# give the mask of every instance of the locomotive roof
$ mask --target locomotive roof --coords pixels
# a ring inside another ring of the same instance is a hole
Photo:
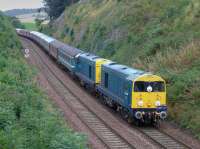
[[[18,28],[16,30],[18,33],[23,32],[29,32],[27,30]]]
[[[41,38],[47,42],[50,43],[55,40],[55,39],[44,34],[39,32],[33,31],[31,31],[31,33]]]
[[[141,70],[136,69],[123,65],[119,64],[115,62],[111,62],[103,65],[104,67],[109,69],[115,72],[124,77],[125,77],[130,80],[133,80],[138,77],[144,74],[145,74],[147,73]]]
[[[73,57],[81,53],[83,53],[83,51],[76,48],[70,46],[64,43],[57,40],[54,40],[51,44],[57,48],[61,49],[64,53],[68,55]]]
[[[79,56],[82,57],[91,61],[95,61],[94,62],[99,59],[104,59],[100,57],[90,53],[84,53]]]
[[[16,31],[21,31],[23,29],[17,28],[16,27]]]

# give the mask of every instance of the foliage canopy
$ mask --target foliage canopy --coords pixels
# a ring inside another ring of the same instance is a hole
[[[80,0],[44,0],[45,6],[45,10],[49,16],[50,17],[50,21],[51,20],[58,18],[62,13],[65,9],[66,6],[69,6],[79,1]]]

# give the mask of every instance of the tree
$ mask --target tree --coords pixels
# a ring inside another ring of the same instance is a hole
[[[52,20],[53,20],[57,18],[62,14],[65,9],[66,6],[69,6],[79,1],[80,0],[44,0],[45,6],[45,10],[49,16],[51,21]]]
[[[24,29],[25,27],[20,21],[18,18],[14,17],[8,17],[11,22],[13,26],[13,27],[17,28]]]

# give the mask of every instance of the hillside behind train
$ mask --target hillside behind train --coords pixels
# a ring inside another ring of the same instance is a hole
[[[187,128],[193,132],[196,136],[200,138],[200,88],[199,90],[200,82],[200,16],[200,1],[196,0],[164,0],[166,1],[154,0],[139,1],[133,0],[108,0],[95,1],[91,0],[86,0],[75,4],[66,8],[65,12],[54,23],[54,27],[45,30],[51,31],[51,34],[69,44],[79,48],[116,61],[124,64],[147,71],[150,71],[160,75],[167,81],[168,100],[170,120],[177,122],[182,127]]]

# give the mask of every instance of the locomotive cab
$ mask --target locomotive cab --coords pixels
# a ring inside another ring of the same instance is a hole
[[[135,111],[135,116],[137,119],[141,119],[144,117],[148,117],[154,119],[165,119],[167,116],[166,96],[166,84],[164,80],[160,77],[155,75],[147,74],[139,77],[133,81],[132,100],[132,106],[131,106]]]

